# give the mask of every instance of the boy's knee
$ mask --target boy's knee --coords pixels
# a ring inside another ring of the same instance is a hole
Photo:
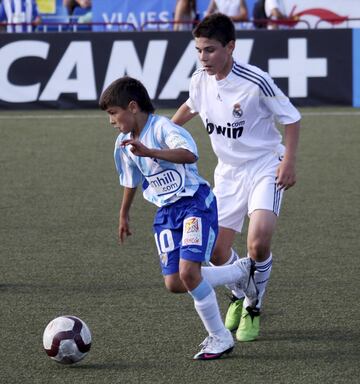
[[[216,266],[219,266],[224,264],[228,261],[231,254],[231,247],[227,247],[222,245],[223,244],[216,244],[213,251],[211,258],[211,263]]]
[[[260,239],[254,239],[248,243],[248,252],[251,258],[255,260],[256,261],[262,261],[267,258],[270,252],[270,244],[268,244],[264,242]]]
[[[201,278],[198,273],[190,269],[185,269],[180,271],[180,279],[185,287],[189,291],[195,288],[198,284],[201,279]]]
[[[164,282],[165,282],[165,286],[168,291],[172,293],[183,293],[188,292],[179,278],[178,274],[176,277],[171,276],[166,276]]]
[[[180,271],[180,280],[185,284],[186,284],[190,282],[194,279],[194,273],[189,269],[184,269]]]

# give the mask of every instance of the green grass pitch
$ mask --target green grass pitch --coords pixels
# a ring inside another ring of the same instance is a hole
[[[113,146],[116,133],[109,125],[107,116],[99,111],[30,111],[0,113],[0,301],[0,380],[1,384],[60,383],[146,383],[188,383],[192,384],[233,383],[358,383],[360,354],[359,271],[360,183],[360,111],[350,108],[303,109],[302,129],[297,168],[298,184],[286,193],[273,245],[274,262],[272,275],[264,305],[260,340],[251,343],[237,344],[233,354],[222,360],[210,362],[193,362],[192,356],[206,335],[189,296],[169,294],[164,288],[152,233],[152,218],[156,209],[137,195],[131,218],[133,235],[123,247],[117,244],[118,211],[121,195],[113,162]],[[42,332],[50,319],[63,314],[77,315],[86,321],[93,333],[93,345],[88,357],[77,365],[63,367],[49,360],[42,348]],[[187,125],[198,143],[200,173],[211,181],[216,159],[212,153],[207,135],[198,118]],[[218,289],[218,300],[223,314],[227,306],[226,290]],[[237,251],[245,255],[245,233],[236,240]],[[171,116],[173,110],[159,111]]]

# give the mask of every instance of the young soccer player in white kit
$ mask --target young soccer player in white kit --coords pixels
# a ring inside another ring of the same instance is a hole
[[[128,77],[124,77],[113,82],[102,94],[99,103],[101,108],[109,114],[111,124],[121,131],[115,143],[114,157],[120,183],[125,188],[119,216],[119,238],[122,243],[131,233],[129,225],[129,214],[137,186],[142,185],[144,198],[159,207],[154,220],[154,234],[166,287],[172,292],[188,292],[193,299],[196,310],[208,333],[200,351],[193,358],[204,360],[216,359],[232,351],[234,344],[233,337],[222,321],[213,287],[223,284],[235,284],[245,290],[253,302],[257,302],[257,292],[254,279],[253,263],[249,259],[244,258],[231,265],[218,268],[224,270],[224,279],[210,267],[201,267],[202,263],[210,260],[218,230],[218,222],[216,200],[207,182],[199,176],[195,163],[198,159],[196,144],[189,133],[166,118],[154,114],[154,110],[147,91],[138,80]]]
[[[236,61],[232,56],[235,45],[235,30],[232,22],[226,15],[216,14],[207,17],[193,30],[195,44],[202,67],[194,72],[190,82],[189,98],[178,110],[172,119],[175,123],[182,125],[199,113],[210,137],[213,150],[219,159],[214,175],[214,192],[218,201],[219,234],[211,261],[215,266],[230,264],[237,260],[238,256],[232,247],[236,233],[241,232],[245,216],[249,215],[249,222],[247,242],[248,256],[255,261],[256,268],[255,279],[259,295],[257,304],[253,307],[242,290],[233,289],[233,297],[228,310],[225,322],[226,327],[231,330],[236,330],[236,338],[240,341],[250,341],[256,339],[259,333],[261,304],[270,275],[272,264],[271,241],[280,209],[283,191],[294,185],[296,180],[295,166],[300,124],[300,114],[278,87],[274,83],[269,75],[256,67]],[[275,120],[285,126],[285,146],[281,144],[282,138],[275,124]]]

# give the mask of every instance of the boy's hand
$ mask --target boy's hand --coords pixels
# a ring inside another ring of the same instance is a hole
[[[127,237],[132,235],[129,224],[129,218],[127,217],[120,217],[119,220],[118,236],[119,244],[123,244],[125,240]]]
[[[296,182],[295,163],[296,162],[284,159],[280,164],[277,170],[277,179],[276,177],[277,188],[286,190],[293,186]]]
[[[151,153],[148,147],[147,147],[137,139],[130,139],[122,141],[121,145],[124,146],[131,145],[130,150],[134,155],[144,157],[151,157],[150,154]]]

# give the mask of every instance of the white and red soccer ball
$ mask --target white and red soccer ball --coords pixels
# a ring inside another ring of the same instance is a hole
[[[46,352],[49,357],[57,362],[64,364],[73,364],[83,359],[88,353],[90,349],[92,339],[90,330],[84,321],[77,317],[73,316],[61,316],[52,320],[45,328],[43,336],[43,345]]]

